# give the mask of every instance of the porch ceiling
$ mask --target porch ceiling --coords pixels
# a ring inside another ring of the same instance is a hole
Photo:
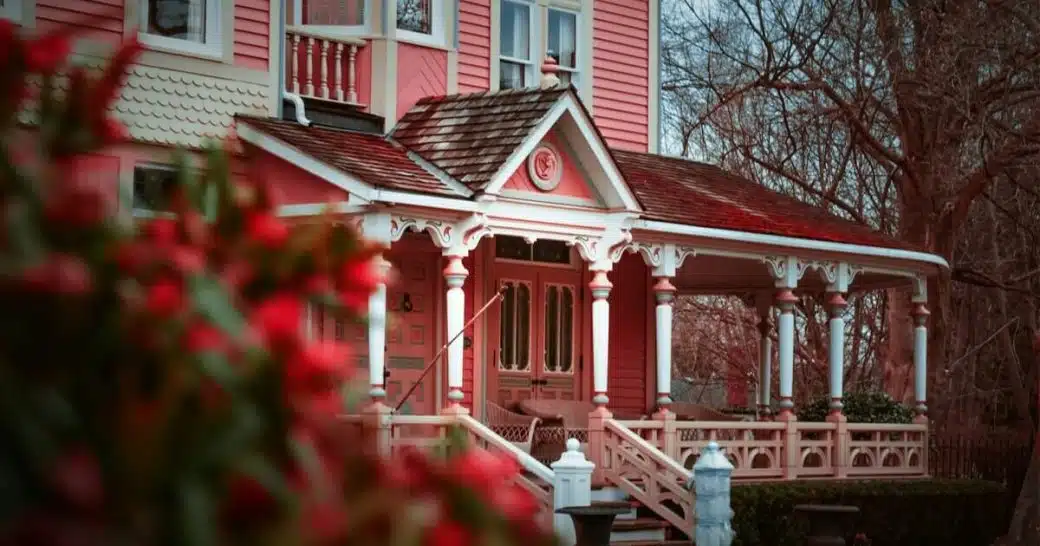
[[[723,295],[775,290],[775,281],[767,266],[759,260],[713,255],[697,255],[686,259],[682,267],[678,270],[673,282],[680,293],[714,294]],[[874,272],[863,272],[856,275],[849,292],[858,292],[910,285],[911,279],[907,277],[881,274]],[[809,269],[799,283],[796,291],[813,292],[825,292],[827,284],[816,269]]]

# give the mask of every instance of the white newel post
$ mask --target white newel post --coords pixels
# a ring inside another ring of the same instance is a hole
[[[847,303],[840,292],[831,292],[827,302],[829,317],[829,369],[830,413],[840,415],[843,408],[844,342],[845,336],[845,328],[844,313]]]
[[[608,390],[608,368],[609,326],[610,311],[608,299],[611,291],[612,285],[608,278],[606,270],[596,270],[589,285],[592,297],[593,370],[593,390],[594,394],[593,402],[597,408],[605,408],[609,401],[607,394]]]
[[[566,450],[557,461],[550,464],[554,474],[553,493],[554,529],[563,546],[572,546],[577,542],[572,520],[569,515],[554,513],[557,509],[575,506],[591,506],[591,482],[595,464],[587,460],[580,450],[580,444],[577,439],[571,438],[566,441]]]
[[[693,468],[693,486],[696,505],[696,521],[694,533],[694,543],[698,546],[730,546],[734,538],[731,523],[733,512],[731,505],[731,475],[734,468],[728,458],[724,455],[716,442],[711,441],[702,450]]]
[[[656,367],[657,403],[660,410],[665,411],[671,405],[672,353],[673,306],[676,289],[667,277],[659,277],[653,288],[657,304],[655,309],[656,317],[656,354],[657,358]]]
[[[455,339],[449,345],[447,351],[447,363],[448,409],[454,411],[462,410],[463,390],[463,359],[464,341],[461,335],[457,336],[463,329],[465,322],[465,299],[463,287],[468,271],[463,264],[463,255],[448,255],[448,263],[443,272],[447,288],[445,304],[446,310],[446,330],[447,340]]]

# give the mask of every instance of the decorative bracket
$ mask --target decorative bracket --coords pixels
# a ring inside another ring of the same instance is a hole
[[[859,270],[844,262],[832,262],[816,261],[810,263],[810,266],[818,271],[824,281],[828,284],[827,291],[839,293],[843,294],[847,293]]]
[[[670,243],[632,243],[627,246],[627,251],[640,254],[647,265],[653,269],[652,275],[657,278],[666,277],[674,277],[683,264],[686,258],[696,256],[697,252],[693,247],[680,246]]]
[[[762,258],[763,263],[767,266],[775,280],[776,287],[779,288],[793,289],[797,287],[798,282],[802,279],[809,264],[794,256],[767,256]]]
[[[615,229],[599,237],[592,237],[581,235],[574,237],[570,244],[577,247],[579,254],[583,259],[591,264],[591,269],[597,271],[609,271],[612,267],[621,257],[630,243],[632,238],[631,231],[620,229]]]
[[[927,278],[918,274],[913,277],[913,288],[912,303],[921,303],[926,304],[928,300]]]
[[[475,214],[454,223],[444,221],[395,216],[391,221],[390,241],[398,241],[408,231],[429,233],[435,245],[443,250],[444,255],[455,256],[465,256],[476,247],[485,235],[492,235],[485,214]]]

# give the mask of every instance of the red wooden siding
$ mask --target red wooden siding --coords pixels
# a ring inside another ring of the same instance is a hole
[[[118,42],[122,39],[124,26],[124,0],[93,0],[89,1],[49,0],[37,0],[35,8],[36,26],[40,32],[46,32],[58,26],[74,26],[80,28],[90,39],[114,43]]]
[[[403,43],[398,43],[398,89],[397,118],[401,117],[406,112],[420,99],[428,96],[445,95],[447,88],[447,52],[440,50]]]
[[[458,85],[460,93],[476,92],[490,89],[490,65],[492,54],[490,47],[491,0],[458,0],[459,6]]]
[[[640,151],[648,150],[649,87],[649,2],[634,2],[630,0],[596,0],[594,4],[593,55],[594,78],[593,87],[593,110],[596,124],[612,147]]]
[[[648,325],[647,300],[649,289],[650,275],[641,257],[634,254],[626,254],[615,266],[609,277],[614,286],[610,296],[610,327],[608,388],[609,406],[614,411],[627,413],[643,413],[646,409],[647,368],[646,335]]]
[[[267,70],[268,66],[270,42],[270,0],[235,0],[234,43],[234,61],[236,65],[257,70]]]

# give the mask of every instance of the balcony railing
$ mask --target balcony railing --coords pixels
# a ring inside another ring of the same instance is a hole
[[[305,98],[319,99],[351,105],[360,106],[358,96],[358,54],[365,45],[365,41],[357,38],[329,35],[298,26],[291,26],[286,29],[287,47],[286,86],[292,92]]]

